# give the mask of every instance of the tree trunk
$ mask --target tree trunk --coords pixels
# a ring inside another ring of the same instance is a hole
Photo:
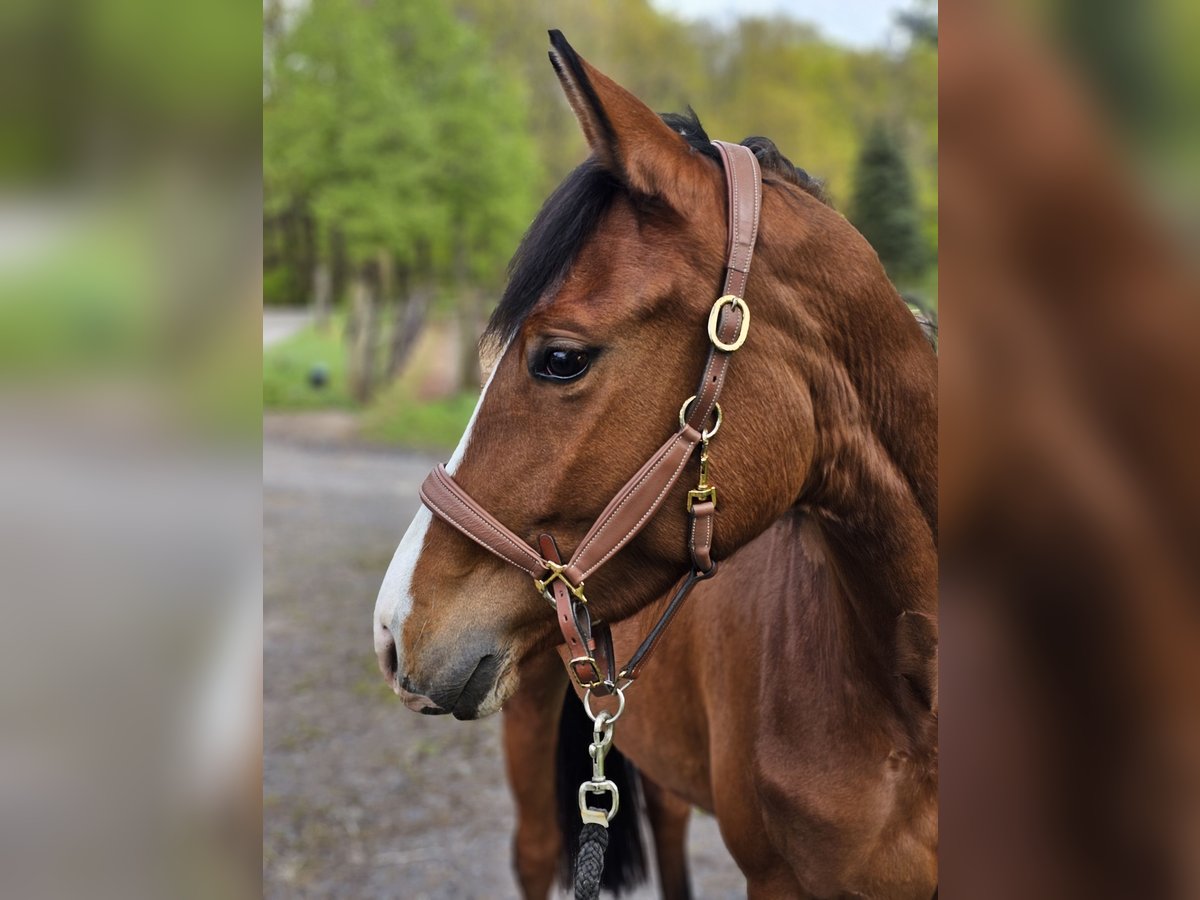
[[[352,270],[346,258],[345,241],[340,229],[335,228],[331,230],[330,241],[331,301],[331,308],[343,302],[346,292],[346,284]]]
[[[483,323],[482,297],[470,283],[468,256],[469,251],[464,227],[459,225],[455,242],[453,267],[454,281],[459,295],[457,307],[459,322],[459,351],[457,385],[459,391],[477,390],[481,384],[481,372],[479,362],[478,342],[482,333]]]
[[[316,330],[322,333],[327,332],[331,313],[332,273],[329,264],[318,257],[313,270],[312,301],[312,311]]]
[[[423,284],[418,286],[405,296],[398,297],[394,309],[394,316],[391,337],[388,370],[389,377],[394,378],[400,375],[410,356],[424,327],[425,321],[434,293],[431,286]]]
[[[329,259],[332,249],[328,240],[328,229],[320,226],[315,216],[309,214],[307,218],[308,250],[308,271],[311,279],[310,286],[309,306],[313,319],[315,329],[322,334],[328,331],[332,300],[333,277]]]
[[[377,300],[374,273],[365,267],[356,273],[351,290],[352,298],[351,313],[346,332],[347,352],[347,383],[351,398],[360,403],[365,403],[371,398],[375,385],[375,350],[377,342]]]
[[[376,256],[375,268],[377,289],[377,296],[383,305],[395,295],[395,274],[392,256],[386,251],[380,250]]]
[[[395,301],[392,313],[392,324],[387,371],[389,379],[398,377],[407,363],[424,327],[435,293],[429,247],[427,242],[419,241],[415,249],[415,258],[412,265],[394,268]]]
[[[457,383],[459,391],[477,391],[482,383],[478,343],[482,330],[483,305],[480,292],[476,289],[462,285],[458,309],[459,315],[459,359]]]

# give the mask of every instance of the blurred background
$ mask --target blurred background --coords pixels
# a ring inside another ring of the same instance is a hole
[[[260,549],[261,21],[258,6],[224,0],[101,0],[12,0],[0,12],[0,480],[0,895],[8,897],[241,897],[258,892],[260,807]]]

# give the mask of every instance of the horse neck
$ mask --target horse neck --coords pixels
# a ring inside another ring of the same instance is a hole
[[[906,677],[925,707],[935,704],[937,538],[936,433],[936,359],[891,285],[880,276],[854,286],[851,298],[805,291],[783,305],[788,333],[802,336],[798,361],[814,419],[814,452],[796,504],[818,524],[847,599],[884,677]]]

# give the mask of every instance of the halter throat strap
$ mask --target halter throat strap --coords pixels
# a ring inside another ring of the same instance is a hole
[[[727,259],[723,294],[713,305],[708,322],[710,348],[695,395],[683,404],[679,428],[615,494],[564,565],[552,537],[543,534],[536,548],[507,528],[471,497],[440,464],[428,475],[420,489],[421,500],[435,515],[496,556],[531,575],[539,591],[555,605],[560,627],[572,658],[567,668],[581,687],[609,693],[618,677],[632,680],[693,585],[716,571],[711,552],[716,506],[715,489],[705,483],[707,440],[715,434],[720,422],[719,399],[732,356],[748,336],[749,310],[743,299],[758,232],[762,193],[760,168],[751,150],[740,145],[714,141],[726,176],[728,219]],[[594,634],[584,592],[585,580],[637,536],[653,517],[682,474],[698,445],[703,445],[700,489],[689,494],[688,543],[693,569],[676,591],[666,611],[623,671],[615,673],[608,626],[597,626]],[[710,430],[704,430],[715,411],[717,418]],[[597,636],[602,658],[597,663]]]

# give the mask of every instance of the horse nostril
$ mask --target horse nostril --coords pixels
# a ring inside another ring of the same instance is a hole
[[[389,685],[395,689],[395,684],[398,667],[398,659],[396,643],[390,630],[380,623],[376,623],[374,641],[379,667]]]
[[[388,656],[386,662],[386,673],[389,680],[394,680],[398,667],[398,663],[396,646],[393,639],[388,649]]]

